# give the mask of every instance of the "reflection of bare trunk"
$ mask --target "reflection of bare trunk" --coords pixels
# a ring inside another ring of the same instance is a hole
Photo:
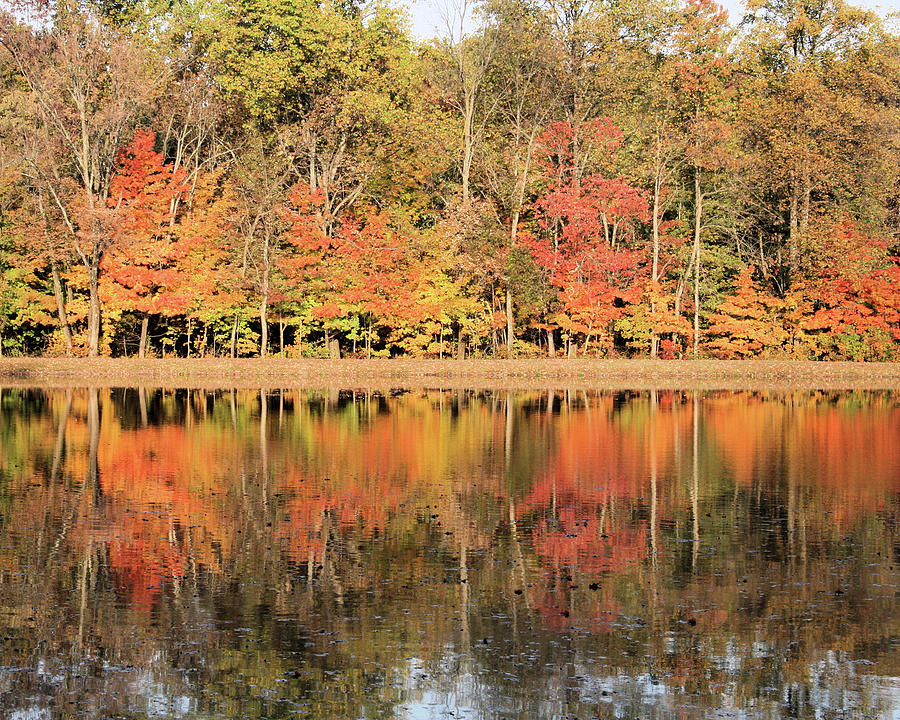
[[[76,642],[76,646],[80,651],[83,647],[84,641],[85,626],[87,611],[87,604],[89,585],[88,580],[90,568],[92,561],[92,542],[89,540],[87,544],[81,566],[81,574],[79,579],[80,591],[79,620],[79,628]]]
[[[653,569],[657,570],[658,558],[657,515],[657,476],[658,470],[657,465],[656,442],[657,401],[656,390],[651,390],[651,411],[649,429],[650,473],[651,491],[650,526],[651,556]]]
[[[52,486],[55,482],[59,469],[65,444],[65,435],[73,398],[71,389],[66,391],[66,403],[59,421],[57,433],[57,437],[50,477],[50,482]]]
[[[514,564],[519,577],[518,581],[525,598],[527,607],[531,607],[530,595],[528,587],[525,563],[520,540],[518,537],[517,526],[516,513],[514,501],[510,498],[508,512],[511,535],[513,542]]]
[[[693,445],[693,456],[691,498],[693,519],[692,526],[692,570],[696,571],[700,543],[699,532],[699,503],[698,499],[699,485],[698,431],[699,419],[699,411],[698,394],[694,390],[693,397],[693,421],[692,425]]]
[[[145,387],[141,386],[138,389],[139,404],[142,426],[146,427],[148,424],[147,395]]]
[[[787,526],[788,554],[791,571],[794,572],[796,552],[795,542],[796,528],[796,486],[792,479],[789,475],[788,479],[787,514],[786,522]]]
[[[81,516],[84,511],[80,507],[82,500],[87,490],[90,507],[96,506],[99,501],[99,486],[98,453],[100,426],[100,415],[98,393],[96,388],[88,388],[87,422],[89,431],[88,466],[88,472],[78,491],[75,499],[71,504],[71,510],[67,517],[63,520],[60,531],[49,553],[48,561],[56,556],[75,518]],[[66,419],[71,406],[71,395],[67,400],[67,408],[64,414]],[[66,422],[62,420],[59,431],[64,434]],[[60,456],[58,462],[61,462],[62,447],[60,447]],[[57,463],[56,457],[54,463],[55,467]]]
[[[460,619],[462,635],[461,640],[461,650],[464,652],[469,649],[471,641],[470,636],[469,615],[468,611],[469,607],[469,578],[467,562],[468,539],[465,537],[460,553],[460,579],[459,586]]]
[[[507,474],[509,471],[509,467],[511,463],[513,432],[513,403],[512,392],[507,391],[506,405],[505,444],[505,461]]]
[[[806,513],[802,513],[799,518],[800,526],[799,536],[800,548],[800,557],[802,565],[802,576],[805,581],[807,578],[807,525],[808,517]],[[804,499],[801,497],[801,506],[805,506]]]
[[[267,392],[260,388],[260,434],[261,478],[262,501],[263,505],[264,515],[268,519],[268,474],[269,470],[268,463],[267,424],[268,412]]]
[[[324,514],[322,530],[321,529],[323,545],[321,561],[323,577],[330,577],[335,595],[335,600],[338,605],[343,605],[344,597],[343,588],[334,563],[333,557],[335,554],[332,548],[336,539],[333,532],[332,523],[332,515],[327,510]]]
[[[98,388],[88,388],[88,402],[87,417],[89,429],[89,460],[87,484],[91,491],[92,505],[96,505],[99,500],[98,452],[100,428],[100,414]]]

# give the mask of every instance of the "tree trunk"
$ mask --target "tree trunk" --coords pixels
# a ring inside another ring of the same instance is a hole
[[[556,356],[555,339],[555,335],[553,329],[548,329],[546,332],[547,336],[548,350],[548,356],[552,358]]]
[[[144,313],[142,316],[141,325],[141,329],[138,352],[139,359],[145,359],[148,347],[148,337],[149,317],[149,313]]]
[[[101,320],[101,314],[99,296],[99,260],[89,267],[89,301],[88,324],[88,333],[89,339],[88,350],[90,358],[99,356],[99,340]]]
[[[329,354],[330,358],[336,360],[341,359],[341,353],[339,340],[336,337],[328,342]]]
[[[260,358],[266,358],[268,351],[268,324],[267,317],[268,299],[270,291],[270,283],[271,261],[270,255],[271,237],[271,230],[267,220],[264,224],[264,236],[262,266],[261,299],[260,304],[261,337],[260,346]]]
[[[465,359],[466,349],[466,343],[461,326],[458,330],[457,341],[457,347],[456,356],[457,360],[461,360]]]
[[[694,326],[693,353],[695,360],[698,356],[699,346],[699,289],[700,267],[700,241],[702,214],[702,207],[703,197],[700,190],[700,177],[699,173],[696,169],[694,174],[695,196],[694,249],[695,260],[694,273]]]
[[[474,129],[473,129],[475,109],[475,100],[474,93],[467,92],[464,102],[463,115],[463,153],[461,173],[462,185],[462,200],[464,203],[468,201],[470,194],[470,178],[471,170],[474,154]]]
[[[193,318],[189,318],[188,321],[187,333],[186,352],[186,357],[189,358],[191,357],[191,346],[193,326]]]
[[[656,308],[656,284],[659,279],[659,252],[660,248],[659,225],[659,217],[661,186],[661,180],[658,163],[654,179],[653,205],[652,212],[652,266],[651,281],[654,286],[654,298],[651,302],[651,313],[655,316]],[[656,330],[655,317],[651,335],[651,358],[656,358],[658,354],[659,339]]]
[[[73,356],[73,344],[71,330],[68,321],[65,306],[65,302],[58,270],[56,263],[51,263],[51,270],[54,292],[57,308],[57,312],[60,325],[66,345],[66,352],[67,356]]]
[[[508,357],[510,358],[514,357],[514,342],[515,338],[514,333],[514,327],[513,310],[511,290],[507,286],[506,295],[506,310],[507,332],[507,343]]]
[[[267,306],[267,295],[264,294],[261,299],[260,306],[261,335],[260,344],[260,357],[263,358],[267,357],[268,339]]]
[[[795,171],[791,173],[791,193],[789,213],[789,236],[788,240],[789,268],[792,277],[798,265],[799,253],[800,236],[799,219],[799,194],[797,174]]]
[[[233,323],[231,332],[230,343],[230,356],[233,360],[236,356],[237,333],[239,316],[236,313]]]

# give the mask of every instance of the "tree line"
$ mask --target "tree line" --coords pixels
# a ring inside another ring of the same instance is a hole
[[[737,24],[712,0],[492,0],[446,7],[444,32],[427,42],[413,38],[404,13],[382,3],[350,0],[5,0],[0,23],[0,348],[3,354],[182,356],[662,357],[777,357],[884,360],[900,356],[900,38],[883,17],[836,0],[752,0]]]

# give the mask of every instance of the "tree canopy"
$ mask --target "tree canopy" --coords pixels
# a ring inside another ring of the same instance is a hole
[[[900,41],[877,14],[834,0],[752,0],[738,24],[712,1],[481,0],[473,6],[475,23],[458,23],[450,12],[445,34],[424,42],[413,37],[404,14],[376,0],[39,1],[5,0],[0,24],[0,354],[514,357],[555,356],[766,357],[880,360],[900,358]]]

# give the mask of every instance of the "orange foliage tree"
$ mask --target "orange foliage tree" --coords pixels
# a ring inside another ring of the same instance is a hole
[[[748,267],[741,272],[737,279],[736,294],[727,298],[709,317],[711,324],[707,332],[706,350],[712,355],[722,358],[746,358],[770,355],[783,347],[789,335],[781,325],[779,314],[784,309],[784,302],[766,292],[753,278],[753,267]]]
[[[109,315],[132,311],[142,317],[138,353],[141,358],[147,353],[149,316],[157,314],[169,317],[183,313],[189,304],[191,296],[190,282],[179,263],[187,251],[174,229],[179,200],[185,191],[186,171],[166,165],[164,156],[155,150],[156,136],[152,131],[142,130],[137,133],[130,145],[119,153],[108,204],[115,209],[115,231],[121,240],[103,259],[101,266],[104,271],[103,298]]]
[[[808,352],[816,357],[835,357],[854,360],[889,360],[897,358],[897,344],[900,340],[900,258],[891,255],[888,240],[868,235],[849,222],[840,222],[821,241],[822,249],[816,269],[817,276],[796,288],[791,297],[798,306],[798,327]]]

